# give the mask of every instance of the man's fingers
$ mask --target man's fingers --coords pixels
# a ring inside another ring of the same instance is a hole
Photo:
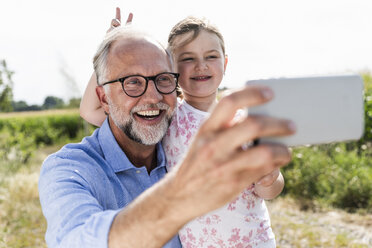
[[[235,148],[237,148],[248,142],[261,137],[285,136],[294,134],[296,129],[294,123],[291,121],[280,119],[275,118],[267,116],[249,116],[243,121],[237,124],[229,129],[218,136],[218,139],[225,140],[229,140],[229,144]]]
[[[201,144],[200,146],[207,146],[211,150],[210,154],[214,154],[214,158],[217,161],[223,161],[229,157],[244,145],[248,142],[261,137],[274,136],[281,136],[293,134],[295,130],[294,124],[290,121],[278,119],[266,116],[252,116],[247,118],[243,121],[223,131],[217,132],[212,135],[207,139],[205,144]],[[219,152],[216,154],[213,153],[214,150]],[[224,147],[224,149],[219,149],[220,147]]]
[[[212,162],[213,158],[203,163],[214,165],[214,168],[208,168],[216,171],[220,176],[230,178],[227,180],[236,181],[236,179],[245,180],[246,186],[257,181],[277,169],[289,163],[291,159],[291,153],[286,146],[277,144],[265,144],[254,147],[252,147],[247,150],[242,150],[238,151],[223,162],[217,163]],[[204,169],[207,170],[209,169],[201,167],[200,170]]]
[[[291,153],[288,147],[278,144],[263,144],[258,146],[250,148],[244,151],[237,152],[237,154],[230,157],[234,157],[228,163],[237,170],[243,171],[249,169],[260,168],[265,166],[263,165],[273,164],[271,165],[281,166],[286,164],[291,161]],[[260,175],[257,180],[268,174],[272,173],[272,169],[267,171],[262,171],[266,173]]]
[[[291,154],[288,148],[282,145],[274,144],[270,145],[262,145],[255,147],[253,147],[245,151],[238,152],[236,155],[231,157],[232,159],[226,163],[221,166],[222,173],[220,174],[229,173],[233,176],[235,175],[235,180],[242,181],[241,184],[246,186],[254,182],[256,182],[260,179],[276,170],[285,165],[289,163],[291,159]]]
[[[231,121],[235,115],[236,111],[240,109],[261,104],[262,104],[270,100],[273,96],[272,90],[267,87],[261,86],[247,86],[241,90],[234,92],[229,95],[222,98],[216,106],[211,115],[207,120],[202,127],[202,130],[216,131],[227,126]]]
[[[248,116],[247,119],[240,124],[246,131],[245,133],[247,138],[250,140],[256,139],[262,137],[280,136],[284,136],[293,134],[296,130],[295,124],[291,121],[287,120],[274,118],[269,116]]]

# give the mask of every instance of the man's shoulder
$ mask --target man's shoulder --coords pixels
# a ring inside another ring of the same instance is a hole
[[[104,158],[103,153],[96,136],[92,135],[93,136],[86,137],[79,143],[71,143],[64,146],[58,151],[48,156],[43,163],[41,173],[51,170],[56,171],[61,170],[66,171],[71,170],[75,171],[81,169],[83,171],[93,167],[99,166],[104,163]]]
[[[81,142],[77,143],[71,143],[67,144],[61,148],[58,152],[54,153],[54,155],[60,157],[61,159],[76,160],[82,159],[85,158],[91,158],[93,159],[98,158],[103,156],[102,148],[101,147],[99,142],[98,141],[96,136],[88,136],[90,137],[85,137]]]

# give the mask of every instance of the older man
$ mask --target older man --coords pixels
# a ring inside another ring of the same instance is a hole
[[[240,149],[246,142],[262,136],[273,135],[285,135],[294,132],[288,122],[267,117],[250,117],[239,123],[233,124],[232,120],[237,109],[266,102],[273,96],[269,89],[260,87],[250,87],[234,93],[222,99],[200,129],[183,162],[174,170],[166,175],[164,152],[159,142],[166,132],[176,104],[176,89],[178,75],[174,73],[171,58],[160,44],[151,38],[128,28],[119,28],[109,34],[103,42],[95,57],[95,69],[98,79],[97,95],[108,117],[102,126],[79,144],[68,144],[58,152],[48,157],[42,167],[39,185],[41,205],[48,224],[46,239],[48,247],[181,247],[176,233],[183,225],[194,218],[217,208],[230,201],[246,187],[290,160],[290,154],[286,147],[279,145],[261,145],[245,149]]]

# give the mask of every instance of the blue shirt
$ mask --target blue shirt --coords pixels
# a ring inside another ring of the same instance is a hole
[[[128,159],[116,141],[106,120],[103,125],[90,136],[83,139],[81,143],[66,145],[58,152],[49,156],[43,163],[39,183],[39,195],[43,212],[48,224],[45,237],[48,247],[79,248],[108,248],[108,235],[111,224],[117,213],[126,206],[145,190],[161,179],[166,173],[166,164],[164,152],[161,143],[157,144],[157,167],[152,170],[149,175],[145,166],[139,168],[134,166]],[[178,234],[164,246],[168,248],[181,247]]]

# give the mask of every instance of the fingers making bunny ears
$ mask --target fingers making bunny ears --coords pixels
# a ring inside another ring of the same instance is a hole
[[[112,30],[112,29],[120,26],[121,24],[121,11],[119,7],[117,7],[116,10],[116,14],[115,19],[112,19],[110,27],[108,31],[108,32]],[[127,25],[131,24],[131,23],[133,19],[133,14],[131,13],[129,13],[125,24]]]

